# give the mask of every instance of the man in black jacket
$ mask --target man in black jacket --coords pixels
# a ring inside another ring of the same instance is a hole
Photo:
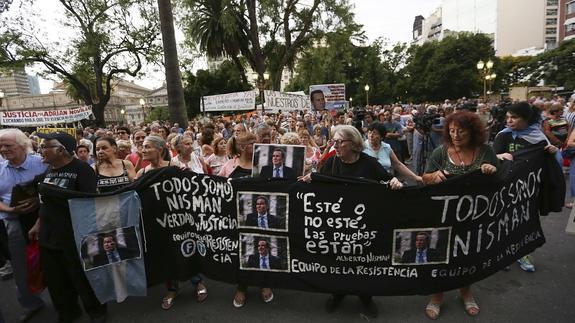
[[[404,252],[402,256],[402,263],[411,263],[422,264],[432,262],[436,262],[440,261],[440,256],[436,249],[428,249],[430,242],[430,235],[426,232],[417,232],[415,244],[416,249],[410,249]]]
[[[290,167],[284,166],[285,156],[285,152],[280,148],[275,148],[272,154],[272,166],[267,165],[262,167],[260,174],[260,176],[267,178],[281,178],[296,179],[297,177],[294,170]]]
[[[267,198],[263,196],[258,196],[256,200],[256,212],[248,214],[246,217],[246,226],[258,227],[265,229],[270,228],[277,229],[282,228],[279,219],[275,216],[269,214],[269,203]]]
[[[248,257],[247,266],[248,268],[269,269],[281,269],[281,260],[277,257],[270,254],[271,248],[267,240],[261,238],[257,240],[257,244],[258,254],[253,254]]]

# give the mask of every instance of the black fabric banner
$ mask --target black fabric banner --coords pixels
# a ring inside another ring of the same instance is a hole
[[[334,178],[325,179],[317,175],[311,183],[277,180],[242,179],[231,181],[225,178],[205,176],[170,167],[151,172],[127,189],[137,189],[142,202],[146,271],[149,286],[172,279],[186,280],[199,271],[212,279],[249,285],[362,295],[402,295],[425,294],[467,286],[491,275],[544,244],[545,240],[539,221],[540,197],[547,181],[543,153],[530,151],[524,160],[500,165],[498,174],[489,176],[477,172],[450,179],[441,184],[391,191],[385,185],[347,182]],[[266,219],[258,218],[258,213],[267,213]]]

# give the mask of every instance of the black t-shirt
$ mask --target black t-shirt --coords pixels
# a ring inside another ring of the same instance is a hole
[[[252,173],[252,170],[250,169],[246,169],[239,166],[237,166],[232,172],[231,174],[230,172],[229,178],[234,178],[251,177]]]
[[[340,158],[335,155],[330,157],[325,163],[320,172],[321,174],[337,176],[341,176],[358,178],[362,178],[380,181],[387,181],[393,178],[378,161],[378,160],[362,152],[361,152],[358,160],[353,163],[343,163]]]
[[[41,219],[40,236],[40,245],[47,248],[60,249],[74,247],[74,241],[73,230],[67,201],[60,198],[43,195],[41,198],[41,204],[39,214]],[[74,158],[70,163],[58,169],[49,169],[42,182],[44,184],[55,185],[61,188],[82,192],[96,193],[97,176],[91,167],[86,163]]]
[[[529,147],[534,145],[524,139],[519,137],[517,137],[514,139],[511,132],[504,132],[498,134],[495,138],[493,144],[493,149],[496,154],[508,153],[512,154],[522,149]]]

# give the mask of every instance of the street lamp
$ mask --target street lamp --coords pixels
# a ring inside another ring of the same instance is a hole
[[[491,74],[491,68],[492,70],[494,64],[492,60],[490,59],[485,63],[481,60],[477,62],[476,66],[480,74],[483,81],[483,97],[486,102],[487,88],[487,81],[491,79],[491,75],[493,75],[493,79],[494,79],[496,75],[495,74]]]
[[[488,89],[487,93],[490,94],[492,93],[491,88],[494,81],[497,76],[495,73],[491,73],[493,74],[487,75],[486,74],[485,79],[489,85],[489,91]]]
[[[120,123],[122,126],[124,122],[125,113],[126,111],[122,108],[120,111],[122,117]]]
[[[0,91],[0,106],[1,108],[3,104],[3,100],[5,96],[5,94],[1,89]]]
[[[353,98],[351,97],[349,98],[350,106],[353,110]]]
[[[144,121],[145,123],[146,115],[146,109],[145,104],[146,106],[146,100],[143,98],[142,97],[139,101],[142,111],[142,113]]]
[[[368,96],[369,90],[370,88],[368,84],[367,83],[364,87],[364,89],[366,93],[366,106],[370,105],[369,104],[369,94]]]

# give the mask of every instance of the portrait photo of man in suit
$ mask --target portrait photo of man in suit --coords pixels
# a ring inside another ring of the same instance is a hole
[[[430,244],[431,237],[429,233],[422,231],[417,233],[416,237],[415,244],[416,249],[410,249],[405,251],[402,256],[401,261],[402,263],[417,264],[422,264],[443,261],[440,259],[440,255],[437,250],[429,248]]]
[[[137,257],[139,256],[138,250],[131,250],[128,248],[122,248],[118,245],[116,236],[113,232],[109,232],[104,234],[101,239],[101,244],[103,251],[98,254],[94,255],[93,262],[92,261],[93,267],[97,267],[110,264],[121,262],[121,261]]]
[[[277,257],[271,254],[271,247],[269,241],[263,238],[258,238],[256,241],[257,250],[258,252],[257,254],[249,255],[248,260],[246,266],[248,268],[253,268],[265,270],[282,270],[282,264],[280,258]]]
[[[276,216],[269,214],[269,201],[267,197],[263,196],[258,196],[256,199],[256,212],[251,213],[246,216],[246,220],[245,225],[247,226],[256,227],[264,229],[281,229],[282,226],[279,220]]]
[[[267,178],[279,178],[296,179],[297,177],[296,173],[291,167],[285,166],[285,151],[280,148],[274,148],[272,155],[272,165],[267,165],[262,167],[260,174],[260,176]]]

